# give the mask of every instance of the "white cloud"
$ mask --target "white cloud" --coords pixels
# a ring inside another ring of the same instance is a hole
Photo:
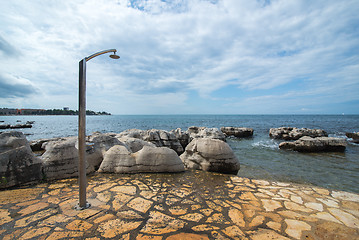
[[[88,82],[88,106],[101,110],[108,107],[115,113],[125,113],[162,112],[175,113],[172,109],[184,112],[189,109],[186,105],[194,101],[189,93],[195,91],[204,99],[221,99],[212,96],[217,90],[231,86],[249,94],[247,105],[266,96],[275,96],[275,88],[283,88],[283,97],[294,92],[297,85],[302,86],[297,98],[292,98],[293,105],[301,101],[301,97],[311,98],[321,93],[321,101],[328,104],[336,97],[348,101],[358,101],[359,32],[357,27],[359,6],[357,0],[339,1],[317,1],[313,2],[274,0],[248,1],[241,0],[197,1],[178,0],[174,1],[146,0],[110,0],[69,1],[1,1],[0,25],[0,71],[4,74],[12,75],[29,80],[30,85],[36,86],[42,94],[30,100],[34,106],[46,105],[50,108],[66,106],[77,109],[78,60],[97,51],[116,47],[122,59],[114,61],[103,55],[88,62],[87,74]],[[278,105],[287,100],[282,97],[271,97],[272,104]],[[222,96],[227,99],[223,104],[237,104],[233,98]],[[2,95],[0,105],[10,105],[9,100]],[[254,103],[252,109],[262,111]],[[14,51],[18,57],[10,56]],[[265,106],[271,103],[262,101]],[[171,109],[167,104],[174,104]]]

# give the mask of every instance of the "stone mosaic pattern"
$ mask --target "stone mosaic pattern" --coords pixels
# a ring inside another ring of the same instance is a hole
[[[0,239],[86,239],[90,240],[111,239],[241,239],[359,239],[359,195],[307,186],[242,178],[236,176],[197,171],[189,171],[184,173],[172,174],[143,174],[123,175],[97,174],[89,177],[88,198],[92,208],[81,211],[74,210],[78,195],[77,179],[68,179],[0,192]]]

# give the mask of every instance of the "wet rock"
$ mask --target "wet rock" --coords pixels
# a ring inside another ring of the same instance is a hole
[[[285,127],[282,127],[278,128],[271,128],[269,132],[269,136],[272,138],[276,139],[293,140],[297,140],[304,136],[308,136],[313,138],[316,137],[327,137],[328,135],[324,130],[318,129],[299,128]]]
[[[27,140],[23,133],[14,131],[8,132],[0,133],[0,188],[5,188],[31,182],[37,181],[42,179],[42,164],[41,160],[34,155]]]
[[[300,152],[344,152],[346,148],[346,143],[345,139],[329,137],[319,137],[315,138],[307,137],[303,137],[293,142],[284,142],[278,145],[280,149],[292,150]]]
[[[191,126],[193,127],[189,127],[187,131],[190,137],[190,141],[191,141],[196,138],[201,138],[218,139],[224,141],[225,141],[225,135],[217,128],[211,128],[201,127]]]
[[[10,125],[8,124],[0,124],[0,129],[9,129],[10,127]]]
[[[239,161],[232,150],[226,142],[217,139],[203,138],[196,138],[187,146],[184,153],[180,157],[184,164],[186,168],[193,169],[200,169],[206,171],[237,174],[240,167]]]
[[[155,146],[160,147],[167,147],[174,150],[178,155],[182,154],[184,150],[182,146],[179,141],[173,133],[162,130],[153,129],[149,130],[129,129],[117,135],[118,138],[127,137],[142,139],[142,140],[153,143]]]
[[[175,151],[171,149],[164,147],[155,147],[145,146],[139,151],[135,153],[131,153],[128,149],[123,146],[116,145],[106,152],[104,159],[99,169],[99,172],[127,173],[150,172],[180,172],[184,171],[184,166],[181,160]]]
[[[14,129],[27,128],[32,128],[32,125],[30,124],[15,124],[17,125],[12,125],[11,124],[10,129]]]
[[[347,137],[352,139],[352,142],[357,143],[359,143],[359,132],[355,132],[353,133],[346,133],[346,135]]]
[[[233,136],[238,138],[242,138],[249,137],[253,136],[253,129],[251,128],[232,127],[231,127],[221,127],[221,131],[227,136]]]

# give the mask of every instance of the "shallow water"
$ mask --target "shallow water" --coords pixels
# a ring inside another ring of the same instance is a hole
[[[253,178],[310,184],[333,189],[337,189],[359,193],[359,144],[349,143],[344,153],[302,153],[278,150],[279,141],[270,139],[268,135],[270,128],[283,126],[315,128],[323,129],[331,136],[345,138],[345,132],[359,131],[359,115],[235,115],[168,115],[118,116],[87,116],[87,134],[97,131],[102,132],[120,132],[130,128],[147,129],[157,129],[170,130],[178,128],[186,129],[191,126],[217,127],[226,126],[249,127],[254,129],[254,136],[246,139],[228,139],[227,141],[234,151],[242,164],[238,175]],[[0,121],[10,124],[16,124],[17,119],[24,123],[28,121],[35,121],[32,129],[21,129],[26,135],[29,140],[45,138],[72,136],[77,135],[77,116],[0,116]]]

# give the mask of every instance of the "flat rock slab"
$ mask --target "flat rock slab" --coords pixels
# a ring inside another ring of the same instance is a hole
[[[77,179],[68,179],[0,192],[0,239],[173,239],[319,239],[359,239],[359,194],[336,191],[310,186],[250,179],[241,177],[201,171],[188,171],[183,173],[171,174],[97,174],[89,177],[88,200],[92,206],[82,211],[75,211],[74,207],[78,201],[78,190]]]
[[[327,137],[328,135],[324,130],[320,129],[297,128],[289,127],[282,127],[278,128],[271,128],[269,132],[269,136],[272,138],[276,139],[293,140],[297,140],[304,136],[307,136],[315,138],[316,137]]]
[[[220,131],[221,130],[226,136],[233,136],[239,138],[244,138],[253,136],[253,134],[254,130],[252,128],[234,127],[221,127]]]
[[[281,149],[292,150],[300,152],[344,152],[346,148],[347,143],[346,143],[345,139],[341,138],[325,137],[318,137],[314,138],[308,137],[303,137],[293,142],[283,142],[279,144],[279,148]]]

